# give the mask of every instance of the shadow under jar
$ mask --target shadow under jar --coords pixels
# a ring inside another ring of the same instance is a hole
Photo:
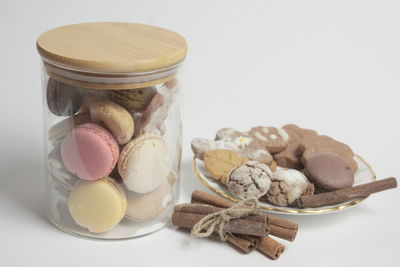
[[[180,83],[177,77],[177,72],[186,55],[187,47],[185,39],[177,33],[161,28],[148,25],[129,23],[85,23],[59,27],[43,33],[37,40],[37,48],[42,60],[42,76],[47,167],[48,211],[50,220],[64,231],[81,236],[104,239],[124,239],[147,234],[162,228],[169,222],[178,193],[178,180],[180,169],[181,145],[181,128],[179,98]]]

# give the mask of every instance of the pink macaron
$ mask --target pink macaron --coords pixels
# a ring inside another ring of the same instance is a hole
[[[70,172],[85,180],[96,180],[109,175],[117,163],[119,155],[119,147],[117,142],[110,132],[104,128],[94,123],[85,123],[74,128],[64,139],[61,145],[61,156],[65,166]]]

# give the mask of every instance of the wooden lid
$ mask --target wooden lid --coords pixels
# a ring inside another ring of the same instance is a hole
[[[161,28],[148,25],[132,23],[102,22],[86,23],[62,26],[48,31],[39,36],[37,43],[37,49],[44,61],[57,66],[80,71],[98,73],[127,73],[146,72],[153,71],[172,66],[177,64],[183,60],[187,51],[187,45],[185,39],[180,35],[174,32]]]

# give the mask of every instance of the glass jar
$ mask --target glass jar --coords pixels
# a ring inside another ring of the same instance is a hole
[[[47,161],[48,212],[51,222],[66,232],[82,236],[105,239],[122,239],[143,235],[160,229],[168,223],[178,194],[178,181],[180,170],[181,144],[181,128],[179,98],[180,83],[177,78],[177,72],[186,54],[187,48],[185,39],[177,33],[154,26],[130,23],[85,23],[59,27],[43,33],[37,40],[37,48],[42,60],[42,74],[45,138]]]

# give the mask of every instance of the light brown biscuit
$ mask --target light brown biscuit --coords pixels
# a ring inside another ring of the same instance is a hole
[[[353,158],[354,154],[352,150],[349,146],[330,137],[324,135],[320,135],[320,136],[313,138],[305,140],[300,147],[300,151],[303,151],[302,156],[302,161],[305,166],[306,164],[311,157],[318,153],[324,152],[336,154],[341,157],[349,163],[354,173],[358,168],[357,164]]]
[[[133,135],[134,131],[134,121],[130,113],[123,107],[115,103],[108,100],[102,100],[99,99],[95,100],[88,100],[90,103],[89,108],[91,117],[93,121],[104,124],[111,132],[116,139],[119,145],[123,145],[130,141]]]
[[[301,158],[303,151],[301,145],[306,140],[311,140],[319,135],[313,130],[305,129],[301,128],[296,125],[292,124],[288,124],[282,127],[285,129],[289,136],[289,140],[288,145],[285,150],[282,151],[273,155],[274,159],[279,166],[293,169],[297,169],[299,170],[304,168],[302,161],[301,163]]]
[[[231,128],[224,128],[218,131],[216,135],[216,140],[220,140],[224,139],[233,140],[241,137],[245,138],[260,148],[267,149],[269,153],[277,153],[284,150],[287,146],[289,141],[289,136],[285,130],[281,128],[269,127],[258,126],[253,128],[248,132],[241,132]]]
[[[229,150],[215,149],[217,150],[211,150],[204,154],[204,163],[205,167],[212,177],[220,181],[224,184],[226,184],[227,177],[229,173],[232,169],[241,165],[250,159],[240,157],[235,151]]]

